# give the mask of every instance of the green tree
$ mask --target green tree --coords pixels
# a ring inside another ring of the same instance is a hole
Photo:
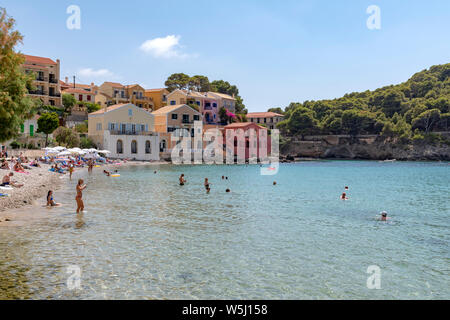
[[[8,16],[5,9],[0,8],[0,125],[0,142],[8,140],[12,138],[18,134],[20,126],[25,120],[31,117],[36,110],[37,102],[26,95],[29,89],[33,88],[32,82],[34,78],[32,74],[23,73],[22,66],[24,59],[22,55],[14,51],[15,47],[22,42],[23,37],[18,31],[14,30],[15,20]]]
[[[277,113],[280,114],[282,114],[283,116],[284,112],[282,109],[283,108],[277,107],[273,107],[275,108],[270,108],[266,111],[271,112]]]
[[[210,91],[210,87],[211,87],[208,77],[200,75],[195,75],[189,79],[188,85],[188,89],[200,92],[206,92]]]
[[[91,113],[97,111],[101,109],[101,106],[99,104],[88,102],[84,102],[85,107],[86,106],[88,114],[89,113]]]
[[[292,134],[300,134],[303,140],[305,134],[313,134],[317,131],[318,127],[317,121],[314,117],[314,113],[310,109],[303,107],[297,107],[292,113],[289,118],[288,122],[288,126],[289,130]]]
[[[171,92],[177,89],[187,89],[189,84],[190,77],[187,75],[183,73],[175,73],[171,75],[170,75],[166,81],[165,80],[165,85],[167,88],[167,90]]]
[[[69,114],[71,113],[73,106],[78,102],[72,94],[63,94],[62,97],[62,102],[66,113]]]
[[[52,133],[58,128],[59,122],[59,118],[57,114],[53,112],[51,113],[45,113],[40,116],[37,122],[38,122],[38,132],[41,132],[46,134],[46,141],[45,146],[47,146],[48,140],[48,135]]]
[[[65,127],[60,126],[54,131],[53,135],[56,141],[61,145],[63,145],[69,148],[76,147],[80,146],[80,140],[79,135],[75,130]]]
[[[440,118],[440,114],[441,114],[439,109],[432,109],[426,111],[422,113],[412,121],[412,128],[415,129],[419,128],[417,129],[424,130],[426,134],[427,133],[432,130],[435,125],[439,122]]]

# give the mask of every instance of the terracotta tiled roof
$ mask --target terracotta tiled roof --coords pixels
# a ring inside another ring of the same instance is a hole
[[[166,114],[175,110],[183,106],[184,106],[188,107],[192,109],[192,108],[185,104],[180,104],[176,105],[171,105],[160,108],[157,110],[152,112],[152,114],[158,115],[161,114]],[[196,112],[201,114],[194,109],[193,109]]]
[[[146,89],[145,92],[155,92],[167,90],[166,88],[159,88],[155,89]]]
[[[255,125],[257,124],[250,122],[237,122],[225,126],[224,128],[227,129],[242,128]],[[260,126],[256,125],[262,129],[267,129],[267,128]]]
[[[252,113],[249,113],[245,116],[248,118],[269,118],[277,116],[282,117],[284,117],[284,115],[272,112],[256,112]]]
[[[119,83],[111,82],[105,82],[102,84],[106,84],[112,87],[119,88],[124,88],[125,86]]]
[[[51,64],[56,65],[57,63],[51,59],[49,58],[36,56],[28,55],[24,55],[26,54],[22,55],[25,57],[26,61],[25,63],[28,64],[36,63],[45,64]]]
[[[126,105],[131,105],[128,103],[124,103],[126,104],[119,104],[108,106],[106,112],[118,109]],[[105,112],[105,108],[103,108],[99,110],[91,113],[88,115],[93,115],[106,113]]]
[[[94,95],[94,93],[89,91],[87,91],[81,88],[70,88],[63,90],[63,93],[72,93],[87,94]]]
[[[230,95],[216,92],[208,92],[208,94],[211,94],[216,95],[222,98],[232,100],[237,100],[231,96]]]

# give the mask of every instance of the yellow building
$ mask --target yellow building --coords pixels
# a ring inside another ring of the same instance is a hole
[[[113,82],[105,82],[98,87],[98,91],[95,97],[95,103],[96,103],[102,106],[108,106],[114,104],[128,103],[132,103],[139,107],[150,111],[154,109],[153,101],[149,97],[145,96],[145,89],[138,84],[130,85],[122,85],[121,83]]]
[[[128,97],[130,102],[141,108],[143,108],[152,111],[154,110],[154,103],[152,98],[145,95],[145,89],[139,85],[138,84],[134,84],[132,85],[127,85],[125,86],[126,92],[127,97]]]
[[[29,91],[29,96],[40,99],[44,105],[62,106],[62,101],[60,83],[60,62],[58,58],[56,62],[49,58],[27,55],[23,55],[25,59],[23,66],[26,73],[34,73],[36,77],[32,84],[36,87],[33,91]]]
[[[153,101],[154,107],[154,111],[159,109],[167,105],[167,96],[170,92],[166,89],[164,88],[161,88],[157,89],[149,89],[145,90],[145,96],[149,98]]]
[[[170,136],[176,129],[187,129],[192,136],[194,132],[194,121],[202,121],[202,114],[185,104],[181,104],[179,105],[174,105],[163,107],[151,113],[154,117],[154,129],[160,136],[160,153],[169,153],[173,146]]]
[[[105,131],[108,131],[112,134],[135,135],[144,135],[153,133],[154,123],[154,116],[146,110],[129,103],[125,104],[119,104],[110,106],[89,114],[88,117],[88,135],[95,143],[99,148],[103,148]]]

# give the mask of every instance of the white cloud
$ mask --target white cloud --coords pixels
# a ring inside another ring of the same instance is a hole
[[[177,35],[169,35],[165,37],[155,38],[150,40],[146,40],[140,47],[141,50],[147,53],[152,55],[157,58],[185,58],[190,55],[183,53],[179,50],[181,47],[179,43],[181,36]]]
[[[110,71],[107,69],[101,69],[95,70],[91,68],[82,68],[84,69],[80,69],[78,73],[79,73],[80,76],[91,78],[108,77],[114,77],[114,74]]]

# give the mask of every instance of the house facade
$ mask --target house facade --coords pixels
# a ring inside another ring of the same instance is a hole
[[[265,154],[270,153],[271,147],[271,142],[270,137],[268,134],[268,129],[266,128],[251,122],[243,122],[241,123],[233,123],[224,127],[223,132],[223,138],[225,149],[230,151],[235,157],[239,154],[238,148],[243,148],[245,160],[253,158],[259,158],[265,155],[261,150],[262,149],[267,150]],[[254,130],[255,136],[253,140],[249,137],[250,130]],[[263,145],[263,140],[259,139],[261,134],[266,136],[266,141]],[[232,136],[232,143],[228,143],[227,139],[227,135]]]
[[[166,89],[164,88],[160,88],[158,89],[149,89],[145,90],[145,96],[152,100],[153,102],[153,111],[155,111],[167,105],[167,96],[170,92]]]
[[[194,121],[202,121],[202,114],[185,104],[180,104],[178,105],[170,105],[159,109],[151,113],[154,117],[154,131],[160,134],[160,151],[163,156],[167,156],[172,149],[176,142],[171,142],[171,134],[178,129],[187,129],[191,137],[194,133]]]
[[[228,111],[233,112],[235,111],[235,104],[236,100],[232,97],[228,95],[212,92],[199,92],[188,90],[175,89],[167,97],[168,105],[174,105],[185,104],[197,106],[199,111],[202,115],[204,124],[217,124],[220,122],[219,111],[224,106]]]
[[[126,92],[127,97],[129,98],[129,102],[130,102],[141,108],[152,111],[154,110],[154,104],[152,98],[145,95],[145,89],[139,85],[138,84],[134,84],[132,85],[127,85],[125,86]]]
[[[25,59],[23,66],[26,73],[35,73],[35,79],[33,80],[34,90],[29,91],[28,95],[34,98],[40,99],[44,105],[62,106],[62,101],[60,83],[60,60],[58,59],[55,61],[49,58],[27,55],[23,55]]]
[[[284,119],[284,115],[272,112],[257,112],[255,113],[248,113],[246,117],[247,117],[248,121],[258,124],[262,124],[266,125],[268,129],[275,129],[278,122],[282,121]]]
[[[154,132],[154,116],[144,109],[130,103],[126,103],[105,107],[98,111],[89,114],[88,125],[88,135],[99,148],[108,150],[112,153],[109,156],[113,158],[142,160],[159,160],[159,135]]]

